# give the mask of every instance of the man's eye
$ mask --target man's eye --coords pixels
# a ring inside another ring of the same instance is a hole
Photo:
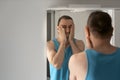
[[[62,26],[62,28],[66,28],[66,26]]]

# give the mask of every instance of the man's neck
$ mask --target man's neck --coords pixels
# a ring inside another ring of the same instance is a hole
[[[111,45],[109,40],[101,40],[93,42],[96,44],[93,45],[93,49],[94,49],[99,52],[106,53],[104,54],[109,54],[115,51],[117,49],[115,47]]]

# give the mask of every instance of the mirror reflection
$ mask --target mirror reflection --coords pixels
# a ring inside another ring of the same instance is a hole
[[[47,74],[48,80],[68,80],[69,78],[69,74],[68,63],[70,58],[72,54],[75,54],[83,51],[87,49],[86,46],[85,32],[84,31],[87,24],[87,21],[88,17],[91,13],[92,12],[96,10],[100,10],[109,14],[111,17],[113,21],[112,22],[113,27],[117,27],[117,26],[119,23],[115,25],[115,24],[119,19],[119,18],[115,16],[118,16],[119,14],[119,9],[115,9],[101,8],[98,9],[94,8],[86,8],[68,9],[58,9],[54,8],[54,9],[47,10],[47,45]],[[120,45],[118,44],[116,44],[117,39],[115,39],[115,35],[117,35],[116,31],[115,33],[114,31],[113,34],[111,41],[111,44],[118,46]],[[116,30],[116,29],[117,28],[113,29]]]

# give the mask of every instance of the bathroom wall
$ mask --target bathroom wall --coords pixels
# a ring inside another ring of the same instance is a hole
[[[104,7],[120,7],[119,5],[120,1],[116,0],[98,0],[100,1],[92,0],[0,0],[0,80],[46,80],[46,47],[46,29],[46,12],[47,8],[54,7],[64,6],[68,6],[71,4],[98,4],[103,6]]]

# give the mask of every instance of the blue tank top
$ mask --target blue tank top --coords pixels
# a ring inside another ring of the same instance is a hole
[[[62,65],[60,69],[56,69],[53,65],[49,63],[50,71],[50,80],[68,80],[69,79],[69,75],[68,64],[70,58],[72,54],[72,50],[70,46],[68,46],[65,50],[64,59]],[[56,52],[57,52],[58,49],[60,44],[58,42],[56,39],[53,39],[54,44]]]
[[[86,52],[88,64],[88,68],[86,78],[86,80],[120,80],[120,48],[117,48],[115,52],[111,54],[105,54],[97,52],[96,51],[91,49],[87,49]]]

